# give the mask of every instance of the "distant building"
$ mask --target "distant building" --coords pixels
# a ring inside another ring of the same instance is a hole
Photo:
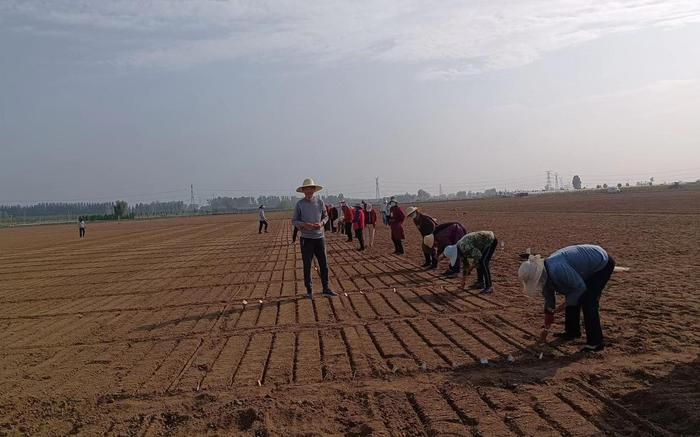
[[[484,196],[487,197],[493,197],[497,196],[497,191],[495,188],[491,188],[484,191]]]

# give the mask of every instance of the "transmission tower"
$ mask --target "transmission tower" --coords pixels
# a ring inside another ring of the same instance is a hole
[[[376,192],[375,190],[376,199],[379,200],[380,198],[379,182],[378,177],[375,177],[375,182]]]
[[[192,209],[194,210],[195,206],[195,201],[193,188],[193,184],[191,184],[191,195],[190,204]]]
[[[443,185],[439,184],[439,195],[441,198],[442,194],[442,186]]]
[[[558,174],[558,173],[559,172],[555,173],[555,184],[554,189],[557,190],[559,189],[560,181]]]
[[[545,191],[550,191],[552,187],[551,175],[552,171],[551,170],[547,170],[549,171],[546,171],[547,177],[546,185],[545,187]]]

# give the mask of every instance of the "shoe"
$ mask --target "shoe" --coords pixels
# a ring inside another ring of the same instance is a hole
[[[422,265],[421,267],[428,267],[432,264],[428,261],[423,264]]]
[[[330,297],[334,297],[338,296],[337,293],[336,293],[329,289],[325,289],[322,294],[325,296]]]
[[[487,287],[489,288],[485,288],[479,293],[482,294],[491,294],[493,292],[493,288],[491,287]]]
[[[437,269],[438,265],[437,267],[437,264],[431,264],[429,268],[430,269],[432,270]]]
[[[309,291],[309,292],[306,293],[305,297],[310,300],[313,300],[313,293]]]
[[[443,276],[448,276],[452,274],[453,273],[451,269],[448,269],[440,274]]]
[[[561,339],[563,341],[572,341],[577,339],[581,337],[580,332],[578,335],[565,332],[559,332],[553,334],[553,337]]]
[[[458,277],[459,273],[457,272],[451,272],[445,276],[449,279],[453,279]]]
[[[581,352],[598,352],[603,350],[604,348],[604,344],[602,343],[597,345],[592,345],[586,344],[581,350]]]
[[[483,289],[484,287],[484,286],[483,282],[476,282],[469,287],[469,288],[476,289]]]

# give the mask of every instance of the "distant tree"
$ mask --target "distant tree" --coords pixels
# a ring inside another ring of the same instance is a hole
[[[654,181],[654,177],[651,177],[650,180],[650,184],[648,185],[653,185]]]
[[[576,189],[581,189],[581,187],[582,183],[580,178],[577,174],[573,177],[572,184],[575,190]]]
[[[113,208],[114,210],[114,214],[117,218],[121,218],[126,216],[128,213],[128,206],[127,202],[122,200],[117,200],[119,201],[116,201]]]
[[[618,188],[622,188],[623,184],[622,186],[622,183],[618,183],[617,186]]]
[[[467,197],[467,192],[465,191],[458,191],[456,194],[456,198],[463,199]]]
[[[599,184],[597,185],[596,186],[597,189],[601,189],[601,185]]]
[[[606,189],[608,188],[608,187],[607,183],[604,183],[602,187]]]
[[[625,185],[627,187],[629,187],[630,186],[628,181]]]
[[[430,193],[422,189],[419,189],[417,193],[417,195],[416,200],[421,201],[425,201],[430,199],[431,197]]]

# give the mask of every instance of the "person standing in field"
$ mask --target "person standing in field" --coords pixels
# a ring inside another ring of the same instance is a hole
[[[433,269],[437,268],[438,262],[436,254],[436,251],[431,244],[430,246],[426,245],[424,239],[428,235],[432,235],[437,225],[437,221],[433,218],[420,212],[417,207],[410,206],[406,211],[406,215],[413,220],[414,225],[416,226],[421,236],[421,245],[425,260],[423,267],[427,267]]]
[[[331,227],[331,232],[335,233],[336,232],[336,228],[338,216],[338,210],[333,204],[329,204],[329,210],[328,212],[330,225]]]
[[[341,202],[341,207],[343,214],[343,219],[345,235],[347,236],[347,241],[350,242],[352,241],[352,233],[353,229],[352,225],[353,219],[353,210],[347,205],[345,201]]]
[[[355,233],[356,238],[359,243],[359,251],[364,251],[365,247],[364,242],[364,237],[363,233],[365,225],[365,216],[361,204],[357,203],[355,206],[353,217],[353,229]]]
[[[83,217],[80,217],[79,220],[79,237],[82,238],[85,236],[86,230],[86,226],[85,221]]]
[[[381,211],[383,224],[386,226],[388,225],[389,207],[388,203],[390,203],[385,199],[384,198]]]
[[[443,254],[444,250],[447,246],[456,244],[467,232],[465,228],[460,223],[454,222],[448,222],[436,226],[433,233],[424,237],[423,244],[434,249],[436,258],[437,260]],[[455,263],[450,265],[446,271],[441,274],[445,275],[450,278],[456,277],[460,271],[460,262]]]
[[[303,264],[304,284],[307,292],[305,296],[309,299],[313,299],[311,276],[312,259],[316,256],[323,289],[322,295],[332,297],[338,295],[329,288],[328,268],[325,244],[324,226],[328,219],[327,213],[323,201],[314,194],[322,189],[322,186],[316,184],[312,178],[306,178],[296,191],[304,194],[304,198],[297,202],[292,221],[295,227],[300,230],[300,245]]]
[[[373,207],[371,203],[364,203],[365,226],[365,230],[364,234],[366,238],[366,245],[369,249],[373,246],[376,228],[376,224],[378,219],[376,211]]]
[[[466,289],[466,278],[476,266],[477,271],[477,282],[472,285],[472,288],[482,288],[481,294],[490,294],[493,290],[490,269],[490,260],[497,246],[498,241],[492,231],[479,231],[468,233],[463,237],[454,245],[447,246],[444,250],[445,255],[453,266],[460,258],[463,266],[463,275],[461,283],[462,288]],[[474,261],[470,264],[469,259]]]
[[[260,205],[259,208],[259,234],[262,233],[263,228],[264,226],[264,232],[267,233],[268,231],[268,223],[266,220],[264,209],[264,205]]]
[[[391,229],[391,236],[395,249],[394,254],[398,254],[400,255],[404,254],[404,250],[402,240],[405,238],[405,234],[403,224],[405,216],[403,211],[395,200],[392,200],[389,205],[390,206],[389,213],[388,222]]]
[[[601,246],[587,244],[582,244],[561,248],[545,259],[538,255],[529,255],[527,260],[522,263],[518,271],[518,276],[527,294],[534,297],[543,296],[545,301],[544,310],[544,326],[540,336],[540,342],[545,342],[556,313],[565,312],[565,331],[553,335],[566,342],[580,338],[580,314],[583,313],[587,342],[581,351],[588,352],[596,352],[604,349],[604,341],[599,312],[599,303],[602,292],[615,269],[615,261]],[[556,306],[556,294],[563,294],[566,300]]]

